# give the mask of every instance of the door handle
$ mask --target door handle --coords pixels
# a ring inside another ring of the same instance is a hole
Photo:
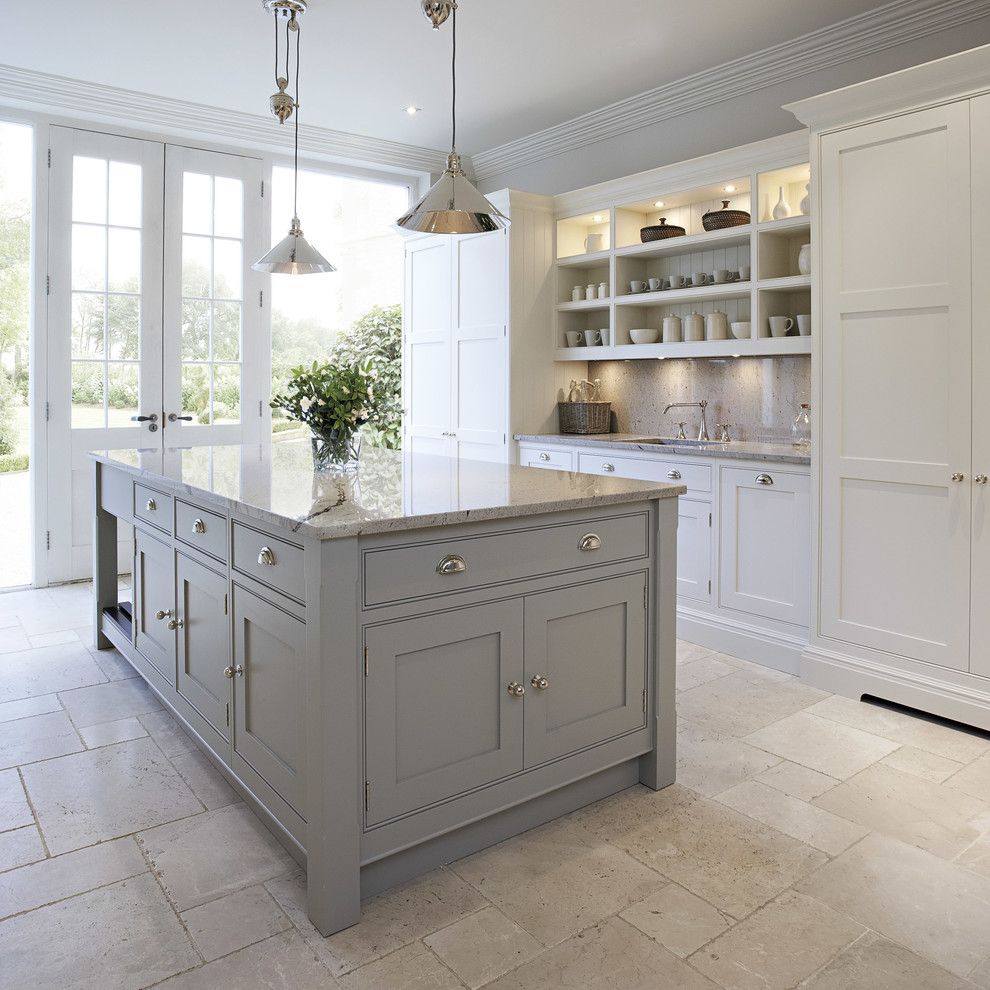
[[[193,415],[180,415],[176,413],[169,413],[167,418],[169,423],[173,423],[180,421],[193,422]]]
[[[157,422],[158,418],[157,414],[153,414],[149,415],[139,415],[130,417],[131,421],[142,423],[146,422],[149,424],[148,428],[150,432],[156,432],[158,428]]]

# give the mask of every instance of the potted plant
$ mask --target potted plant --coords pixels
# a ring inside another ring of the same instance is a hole
[[[283,410],[289,417],[310,427],[314,469],[321,470],[333,468],[348,471],[356,470],[361,446],[360,428],[368,419],[374,396],[375,371],[367,361],[353,365],[314,362],[311,366],[294,368],[285,389],[275,395],[271,401],[272,408]]]

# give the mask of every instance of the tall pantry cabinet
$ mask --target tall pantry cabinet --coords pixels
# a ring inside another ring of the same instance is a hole
[[[815,192],[814,320],[820,329],[813,361],[817,411],[815,620],[801,675],[822,687],[857,697],[868,694],[990,728],[990,396],[990,53],[983,48],[791,105],[790,109],[811,127]]]

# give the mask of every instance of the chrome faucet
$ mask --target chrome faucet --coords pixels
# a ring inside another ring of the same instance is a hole
[[[664,410],[664,414],[675,408],[699,408],[701,413],[701,422],[698,436],[698,440],[705,441],[709,441],[710,439],[707,427],[706,418],[707,400],[702,400],[697,402],[685,402],[668,404]]]

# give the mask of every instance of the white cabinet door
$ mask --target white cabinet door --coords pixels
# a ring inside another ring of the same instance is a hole
[[[822,395],[818,416],[826,426],[819,451],[821,470],[820,634],[862,646],[955,669],[968,669],[970,609],[971,407],[971,275],[969,105],[965,102],[913,113],[827,135],[821,141],[821,197],[830,207],[822,213],[819,260],[822,308],[820,324]]]
[[[789,474],[768,465],[769,471],[755,465],[751,468],[722,468],[720,472],[720,555],[719,602],[721,606],[772,619],[804,626],[808,624],[810,589],[810,514],[809,477],[805,474]]]
[[[712,506],[710,502],[680,497],[678,501],[677,556],[677,597],[707,602],[711,601],[712,579]]]

